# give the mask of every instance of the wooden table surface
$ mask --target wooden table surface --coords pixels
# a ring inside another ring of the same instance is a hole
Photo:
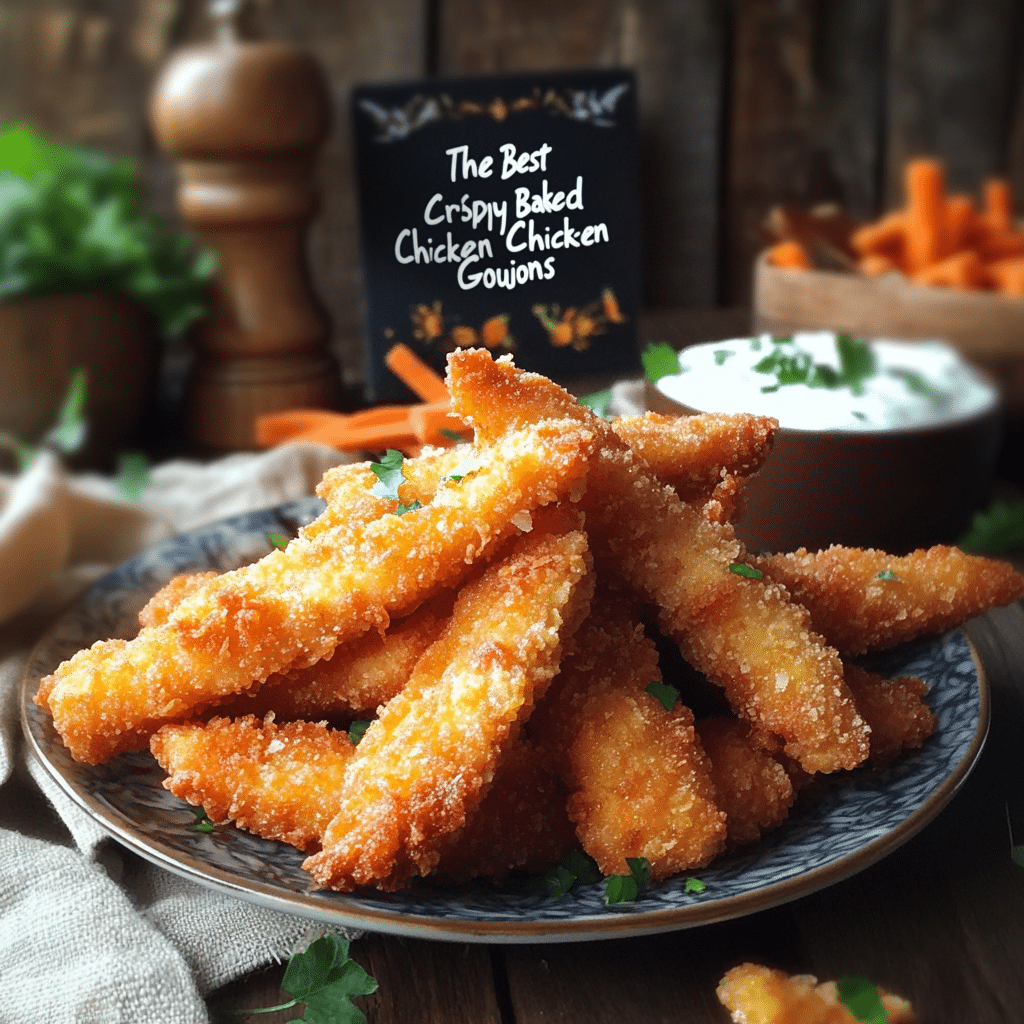
[[[847,880],[783,906],[727,922],[648,937],[589,942],[527,945],[454,944],[372,934],[352,942],[351,955],[380,983],[377,994],[358,1001],[372,1024],[669,1024],[726,1024],[730,1018],[715,996],[717,982],[727,969],[747,959],[823,978],[867,977],[911,999],[923,1024],[1017,1024],[1024,1019],[1024,870],[1011,860],[1011,838],[1024,845],[1024,603],[980,616],[967,626],[991,688],[991,728],[978,764],[950,804],[920,833],[885,859]],[[210,1000],[215,1020],[240,1019],[220,1015],[219,1008],[270,1005],[280,1000],[281,967],[238,982]],[[288,1014],[242,1018],[269,1024],[290,1019]]]

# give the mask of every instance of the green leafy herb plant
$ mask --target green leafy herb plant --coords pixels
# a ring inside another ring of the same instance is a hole
[[[25,125],[13,125],[0,132],[0,301],[31,295],[114,289],[134,297],[152,313],[165,336],[178,336],[204,312],[217,261],[211,252],[197,249],[187,237],[169,233],[143,209],[141,175],[133,160],[51,142]]]

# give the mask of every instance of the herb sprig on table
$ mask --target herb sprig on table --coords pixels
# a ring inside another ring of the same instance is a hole
[[[353,997],[370,995],[378,989],[378,983],[361,966],[349,957],[349,943],[332,932],[316,940],[305,950],[294,955],[288,963],[281,986],[292,998],[286,1002],[270,1007],[232,1010],[233,1014],[240,1016],[277,1012],[304,1005],[303,1016],[294,1019],[317,1024],[366,1024],[367,1018],[351,1001]]]

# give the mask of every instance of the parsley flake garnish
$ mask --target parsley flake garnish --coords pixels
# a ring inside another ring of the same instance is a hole
[[[671,711],[679,699],[680,693],[678,689],[668,684],[656,680],[649,683],[645,691],[661,702],[666,711]]]
[[[723,365],[729,358],[735,355],[733,351],[725,349],[720,349],[713,352],[715,364],[719,366]]]
[[[877,986],[867,980],[855,978],[843,978],[837,980],[837,984],[839,1001],[859,1019],[869,1024],[888,1024],[889,1015],[880,997]]]
[[[535,887],[540,893],[552,897],[565,896],[578,885],[594,884],[601,876],[596,864],[590,857],[579,851],[569,851],[559,863],[548,870],[541,878],[537,879]]]
[[[887,568],[877,573],[877,579],[884,581],[902,582],[902,580],[891,568]]]
[[[401,452],[389,448],[380,462],[371,462],[370,467],[378,478],[378,482],[371,488],[371,493],[378,497],[399,502],[395,511],[398,516],[420,508],[422,504],[418,501],[414,501],[409,505],[404,505],[399,497],[398,490],[407,481],[403,473],[404,458]]]
[[[371,724],[372,720],[355,720],[349,726],[348,734],[353,745],[358,745],[366,731]]]
[[[762,571],[758,568],[741,563],[732,563],[729,567],[729,571],[744,577],[752,579],[761,579],[764,575]]]
[[[272,547],[282,549],[286,547],[289,542],[289,537],[284,533],[277,531],[268,531],[265,535],[266,540]]]
[[[607,417],[611,399],[611,389],[607,388],[602,390],[580,397],[579,402],[588,407],[597,415],[603,418]]]
[[[641,355],[641,359],[646,378],[653,384],[662,377],[680,373],[679,353],[669,344],[661,342],[659,343],[649,343]]]
[[[688,877],[685,882],[684,888],[684,892],[688,894],[703,894],[707,889],[707,884],[701,879],[694,877]]]
[[[214,824],[209,818],[204,808],[200,807],[192,807],[191,809],[196,818],[196,822],[188,827],[188,831],[200,833],[211,833],[214,829]]]
[[[835,344],[840,366],[838,370],[829,365],[815,362],[810,352],[781,346],[792,346],[793,338],[774,338],[774,349],[752,367],[756,372],[774,376],[774,381],[763,386],[762,393],[774,393],[784,386],[796,385],[833,390],[848,388],[855,397],[864,394],[864,382],[877,373],[877,359],[869,343],[858,339],[848,332],[838,330],[835,334]]]
[[[605,903],[609,905],[635,901],[650,881],[651,871],[651,866],[646,857],[632,858],[627,857],[626,861],[631,873],[627,875],[612,875],[607,878],[604,899]]]

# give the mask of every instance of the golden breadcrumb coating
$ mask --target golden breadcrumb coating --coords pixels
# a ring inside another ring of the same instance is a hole
[[[516,868],[539,873],[558,862],[575,844],[575,829],[566,811],[566,791],[564,785],[547,767],[531,743],[521,737],[505,751],[496,767],[493,782],[463,828],[443,837],[439,847],[439,861],[434,874],[449,880],[462,881],[474,878],[500,880]]]
[[[462,828],[492,782],[497,763],[557,670],[563,643],[587,613],[593,582],[586,536],[580,531],[554,535],[537,529],[513,541],[511,550],[462,587],[446,629],[421,658],[405,688],[385,706],[364,735],[335,797],[337,812],[324,837],[324,849],[303,864],[320,886],[348,891],[364,885],[393,890],[437,867],[441,837]]]
[[[746,560],[747,554],[730,527],[714,523],[656,479],[608,425],[561,388],[539,375],[519,371],[505,358],[495,361],[481,350],[459,350],[448,357],[454,411],[474,427],[478,436],[497,436],[531,417],[561,415],[589,423],[600,441],[582,502],[598,566],[608,567],[659,608],[661,630],[676,640],[687,661],[724,689],[734,712],[783,737],[787,750],[809,772],[828,772],[855,767],[868,755],[868,728],[857,712],[843,678],[840,656],[813,631],[808,613],[777,584],[736,574],[733,567]]]
[[[683,500],[707,501],[724,476],[746,476],[759,470],[770,453],[779,425],[777,419],[749,414],[706,413],[676,416],[647,412],[641,415],[616,417],[610,421],[611,428],[643,461],[654,475],[674,489]]]
[[[293,664],[311,664],[327,656],[336,646],[415,608],[428,591],[460,580],[475,560],[505,534],[516,516],[555,500],[586,472],[593,436],[588,428],[564,421],[539,424],[500,439],[482,466],[457,483],[440,487],[430,504],[402,515],[394,514],[396,503],[359,491],[360,479],[354,472],[341,478],[363,496],[332,505],[283,549],[276,549],[255,563],[222,574],[191,591],[159,626],[143,628],[134,640],[101,641],[72,657],[41,683],[37,700],[49,707],[56,728],[75,759],[97,764],[124,750],[142,749],[160,725],[187,717],[196,708],[248,690],[257,682]]]
[[[921,747],[934,730],[938,721],[925,700],[930,689],[923,680],[910,676],[888,678],[853,663],[845,663],[845,675],[859,711],[871,728],[869,763],[877,767],[890,764],[905,750]]]
[[[211,821],[233,820],[238,826],[269,839],[282,840],[304,851],[319,848],[320,839],[334,812],[333,798],[355,749],[347,733],[329,729],[325,725],[306,722],[275,723],[271,714],[264,720],[249,716],[234,721],[226,718],[164,726],[150,740],[151,753],[168,774],[163,786],[181,799],[204,808]]]
[[[710,772],[719,805],[725,812],[728,830],[727,841],[730,847],[753,842],[785,820],[796,797],[796,791],[787,771],[774,755],[779,745],[777,740],[743,720],[721,716],[700,719],[696,726],[698,735],[710,762]]]
[[[794,552],[760,557],[751,562],[784,587],[809,610],[814,627],[842,653],[852,655],[889,648],[920,636],[944,632],[993,607],[1007,605],[1024,595],[1024,577],[1007,562],[966,553],[955,547],[939,545],[898,557],[876,549],[857,549],[836,545],[815,553],[802,548]]]
[[[819,983],[816,977],[808,975],[788,975],[781,971],[750,963],[744,963],[730,970],[722,979],[717,990],[718,999],[731,1013],[734,1024],[863,1024],[839,999],[836,982]],[[879,998],[888,1016],[889,1024],[914,1024],[917,1018],[910,1004],[900,997],[879,988]]]
[[[724,848],[726,819],[718,805],[706,755],[695,732],[691,710],[677,701],[671,711],[646,690],[650,683],[662,681],[655,648],[640,626],[618,602],[601,601],[575,636],[574,652],[566,657],[558,677],[530,724],[538,743],[560,770],[570,794],[567,807],[581,845],[605,875],[629,873],[626,858],[643,857],[650,862],[652,879],[660,880],[687,869],[705,866]]]
[[[403,688],[420,656],[438,636],[445,623],[445,614],[450,612],[450,602],[439,602],[437,613],[428,603],[404,619],[394,622],[384,634],[372,631],[337,647],[330,656],[313,664],[271,675],[256,691],[240,695],[216,706],[216,714],[231,717],[251,714],[261,717],[272,711],[278,720],[312,720],[363,717],[371,716]]]

